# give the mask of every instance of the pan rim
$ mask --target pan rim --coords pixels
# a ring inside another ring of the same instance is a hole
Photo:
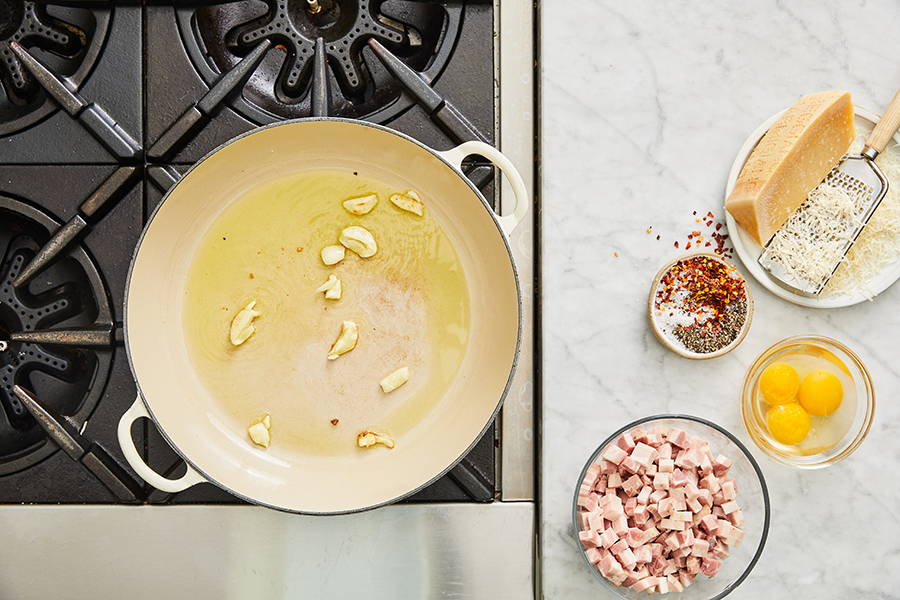
[[[232,138],[216,147],[194,163],[175,185],[168,189],[158,204],[151,212],[141,232],[131,257],[125,285],[123,317],[123,334],[127,361],[135,382],[138,397],[163,438],[175,453],[208,482],[238,498],[252,504],[288,513],[316,516],[332,516],[364,512],[396,503],[415,494],[441,478],[462,461],[482,438],[495,420],[510,390],[519,363],[523,325],[522,295],[519,271],[506,234],[503,230],[497,214],[472,182],[437,151],[408,135],[380,124],[338,117],[309,117],[278,122],[255,128]],[[154,413],[144,394],[132,357],[131,341],[129,334],[129,301],[134,268],[145,238],[155,218],[173,192],[192,172],[218,152],[242,139],[272,128],[306,123],[335,122],[375,129],[404,139],[437,158],[468,186],[492,221],[501,239],[512,269],[517,301],[517,323],[515,349],[506,382],[489,417],[481,430],[467,447],[442,470],[412,490],[384,501],[360,507],[330,511],[307,510],[278,505],[261,501],[241,492],[210,476],[190,459],[171,438]]]

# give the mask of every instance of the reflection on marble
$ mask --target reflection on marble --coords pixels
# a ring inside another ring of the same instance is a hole
[[[858,105],[880,113],[900,83],[900,4],[894,0],[841,2],[795,1],[786,2],[600,1],[573,3],[551,0],[542,4],[543,309],[542,560],[543,593],[550,600],[610,598],[581,564],[570,523],[572,492],[584,460],[605,436],[631,419],[659,412],[685,412],[713,419],[752,445],[739,420],[739,389],[747,367],[761,350],[782,337],[808,332],[836,337],[858,352],[871,370],[879,403],[870,437],[852,457],[829,469],[805,473],[779,465],[752,447],[769,483],[773,509],[769,543],[755,571],[731,598],[900,598],[900,388],[898,350],[900,285],[895,285],[873,302],[846,309],[818,311],[790,305],[750,282],[757,302],[755,322],[741,348],[714,361],[687,361],[661,348],[646,325],[645,309],[650,279],[659,266],[678,254],[672,242],[696,228],[692,211],[721,213],[727,171],[744,138],[764,119],[809,92],[835,88],[851,89]]]

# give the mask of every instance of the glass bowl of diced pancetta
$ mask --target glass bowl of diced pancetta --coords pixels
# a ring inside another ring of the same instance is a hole
[[[639,599],[650,593],[671,593],[688,600],[714,600],[728,595],[747,577],[761,555],[768,534],[770,509],[767,487],[760,468],[744,444],[724,428],[702,418],[686,415],[658,415],[637,420],[616,431],[597,448],[581,471],[574,497],[573,518],[580,555],[597,579],[622,598]]]

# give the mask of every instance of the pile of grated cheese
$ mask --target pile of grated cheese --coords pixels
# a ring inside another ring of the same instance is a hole
[[[772,261],[777,261],[794,277],[814,282],[826,279],[837,261],[847,240],[859,221],[867,202],[865,194],[852,194],[826,181],[810,192],[806,200],[777,232],[768,246]],[[871,289],[870,283],[883,269],[900,259],[900,144],[893,144],[875,160],[890,183],[887,194],[821,294],[830,297],[862,294],[871,300],[876,290]],[[859,126],[860,135],[851,147],[849,153],[859,153],[871,127]]]

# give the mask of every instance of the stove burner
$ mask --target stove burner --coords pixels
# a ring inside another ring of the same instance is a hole
[[[17,382],[34,390],[48,406],[81,422],[87,419],[103,392],[113,356],[109,350],[92,351],[80,348],[57,346],[47,349],[38,344],[9,341],[10,333],[59,326],[66,327],[90,325],[99,322],[111,323],[109,300],[96,268],[85,251],[78,248],[46,270],[24,289],[13,287],[12,282],[58,224],[38,209],[0,194],[0,337],[8,348],[0,354],[0,475],[18,471],[39,462],[57,449],[11,391]]]
[[[12,51],[8,42],[18,42],[30,50],[55,73],[69,78],[77,87],[93,66],[105,38],[109,18],[108,13],[96,13],[87,8],[54,6],[27,0],[0,0],[0,135],[5,135],[22,129],[43,118],[55,109],[55,105],[43,92]]]
[[[331,100],[328,115],[386,122],[415,103],[403,93],[403,87],[366,48],[366,40],[376,39],[428,81],[437,79],[450,58],[460,28],[462,5],[408,0],[319,0],[311,4],[308,0],[267,0],[263,2],[245,0],[205,7],[178,9],[179,26],[192,61],[207,82],[211,84],[220,73],[229,69],[263,39],[271,40],[283,53],[273,52],[265,59],[232,106],[243,115],[260,124],[312,115],[312,85],[317,39],[321,38],[327,66]]]

